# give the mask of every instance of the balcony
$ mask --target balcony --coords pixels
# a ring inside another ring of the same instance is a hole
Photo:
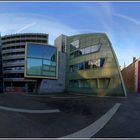
[[[37,42],[41,43],[42,42],[43,44],[44,40],[47,44],[48,40],[47,38],[35,37],[27,37],[25,38],[16,38],[4,40],[2,40],[2,44],[4,45],[12,44],[16,43],[20,43],[31,42]],[[4,43],[5,44],[3,44],[3,43]]]
[[[24,70],[3,70],[3,73],[24,73]]]
[[[26,50],[24,48],[20,48],[18,49],[12,49],[2,50],[2,54],[10,53],[15,52],[24,52]]]
[[[2,45],[2,49],[3,48],[14,46],[22,46],[26,44],[26,42],[20,42],[18,43],[11,43]]]
[[[14,66],[24,66],[24,62],[3,62],[3,67]]]
[[[37,80],[30,80],[22,78],[4,78],[4,81],[13,81],[26,82],[35,82]]]
[[[4,41],[2,38],[2,43],[14,41],[18,41],[19,40],[21,41],[26,40],[24,41],[28,40],[26,41],[31,40],[48,40],[48,36],[45,36],[41,37],[42,35],[41,36],[37,35],[34,36],[30,35],[25,36],[27,35],[23,36],[17,36],[4,39]]]
[[[15,55],[3,56],[2,57],[3,60],[8,60],[13,59],[24,58],[24,56],[26,55],[22,54],[17,55],[19,54]]]

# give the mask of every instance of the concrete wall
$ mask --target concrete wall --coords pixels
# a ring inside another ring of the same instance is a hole
[[[66,55],[64,53],[60,52],[59,51],[58,62],[58,79],[56,80],[46,79],[42,80],[41,85],[39,90],[40,94],[50,93],[63,92],[65,89],[65,73],[66,59]]]
[[[65,35],[61,35],[59,36],[55,39],[54,44],[58,49],[58,51],[63,52],[65,52],[66,40],[66,36]]]

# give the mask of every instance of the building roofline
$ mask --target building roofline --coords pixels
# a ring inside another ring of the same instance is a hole
[[[121,72],[132,65],[133,64],[138,60],[140,60],[140,58],[137,59],[124,68],[121,70]]]
[[[108,35],[104,32],[97,32],[95,33],[86,33],[73,35],[67,36],[69,37],[80,36],[93,35],[103,35],[107,36]]]
[[[28,32],[30,33],[17,33],[4,35],[0,36],[3,37],[1,38],[14,36],[23,35],[45,35],[49,36],[49,34],[45,33],[34,33]]]

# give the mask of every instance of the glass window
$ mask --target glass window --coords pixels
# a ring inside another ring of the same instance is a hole
[[[78,80],[79,82],[79,88],[84,88],[84,82],[85,84],[84,80]]]
[[[74,67],[74,71],[77,71],[78,69],[78,64],[75,64]]]
[[[72,64],[70,67],[70,72],[73,72],[74,70],[74,68]]]
[[[100,61],[100,67],[103,67],[105,60],[105,58],[101,58]]]
[[[48,59],[53,61],[57,61],[56,60],[57,49],[48,45],[46,46],[48,47],[44,47],[43,58]]]
[[[92,68],[99,67],[100,67],[100,59],[94,59],[89,61],[89,66],[90,64]]]
[[[79,87],[78,84],[79,86],[78,81],[79,80],[73,80],[74,84],[75,89],[76,88]]]
[[[51,65],[51,61],[49,60],[43,59],[43,65]]]
[[[74,53],[71,53],[70,56],[72,58],[74,58]]]
[[[43,46],[38,44],[34,44],[28,43],[27,52],[27,56],[29,57],[33,57],[42,58],[43,54],[43,51],[42,50],[44,47]],[[41,48],[42,46],[42,49]]]
[[[42,73],[44,76],[48,76],[48,71],[43,71]]]
[[[76,52],[75,50],[74,55],[76,57],[79,55],[77,50]]]
[[[30,57],[34,57],[48,59],[56,62],[57,58],[56,55],[57,57],[57,48],[47,45],[39,44],[32,43],[28,43],[27,46],[28,46],[27,49],[27,56]]]
[[[70,46],[70,51],[71,51],[75,49],[75,45],[74,47],[71,43]]]
[[[110,82],[110,78],[101,78],[100,80],[99,78],[99,83],[98,88],[99,88],[103,89],[108,88]]]
[[[99,43],[98,45],[91,46],[91,52],[95,52],[99,51],[100,47]]]
[[[50,69],[51,68],[47,65],[43,65],[43,70],[49,71]]]
[[[50,77],[55,77],[56,75],[56,73],[54,72],[47,71],[43,71],[43,75]]]
[[[69,87],[73,87],[73,80],[69,80]]]
[[[41,75],[42,61],[42,59],[34,59],[28,58],[27,63],[27,75]]]
[[[77,41],[72,41],[74,42],[70,43],[70,50],[75,50],[73,49],[79,48],[79,40],[75,40]]]
[[[81,55],[84,55],[84,49],[82,49],[78,50],[79,57]]]
[[[56,62],[51,61],[51,65],[54,66],[56,66]]]
[[[85,47],[85,54],[87,54],[91,52],[91,47],[87,47],[86,49]]]
[[[44,76],[48,77],[47,76],[51,77],[52,75],[52,77],[56,76],[56,68],[57,62],[56,64],[57,58],[57,48],[54,47],[49,45],[41,44],[28,43],[27,46],[27,75],[30,76],[30,75],[33,76]]]
[[[83,65],[86,63],[81,62],[83,63],[79,63],[79,70],[83,70],[85,66]]]
[[[84,87],[86,88],[90,88],[90,84],[89,80],[84,80],[85,84],[84,82]]]
[[[90,69],[90,65],[88,61],[86,62],[85,63],[85,69]]]
[[[89,61],[89,65],[93,66],[91,67],[94,68],[99,67],[103,67],[105,60],[105,58],[101,58],[99,59],[94,59]]]
[[[50,67],[50,71],[55,71],[56,69],[56,67]]]

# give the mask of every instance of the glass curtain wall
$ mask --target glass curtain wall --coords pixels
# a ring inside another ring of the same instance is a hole
[[[37,44],[31,43],[27,43],[27,54],[26,58],[27,57],[26,61],[27,73],[26,75],[29,76],[35,76],[52,77],[56,77],[57,58],[57,48],[53,47],[49,45]]]

